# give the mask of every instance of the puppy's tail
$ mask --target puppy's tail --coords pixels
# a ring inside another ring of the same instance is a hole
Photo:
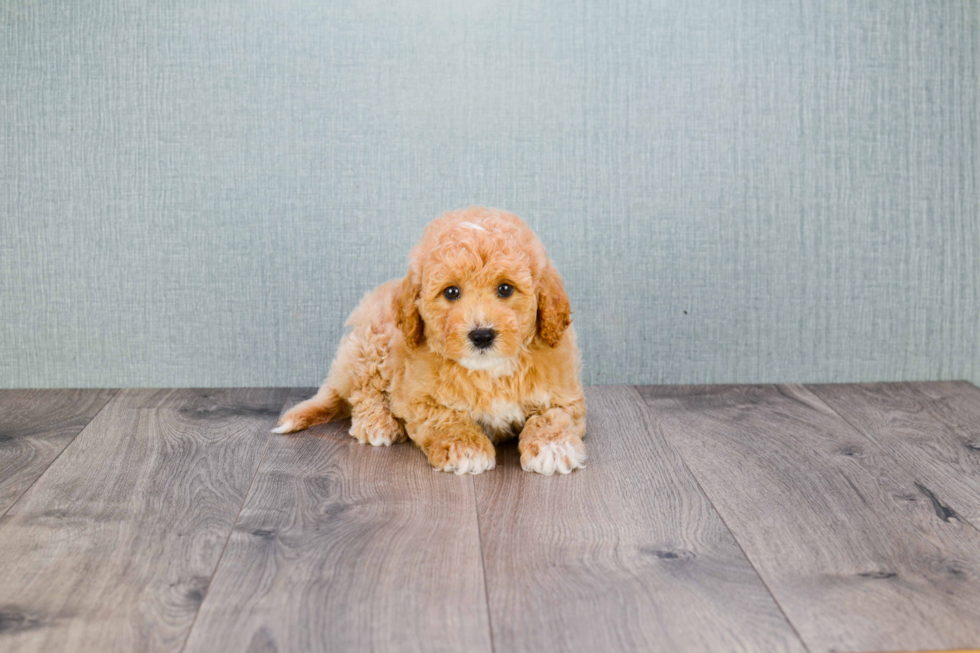
[[[289,433],[305,429],[314,425],[344,419],[350,415],[350,404],[331,387],[324,385],[315,396],[300,403],[288,410],[282,417],[277,427],[273,429],[273,433]]]

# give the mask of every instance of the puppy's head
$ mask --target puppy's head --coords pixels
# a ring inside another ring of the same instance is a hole
[[[396,299],[397,321],[409,347],[428,346],[431,350],[472,370],[492,370],[508,364],[537,339],[556,348],[571,320],[571,310],[561,279],[536,235],[515,215],[482,207],[446,213],[428,226],[422,239],[409,256],[409,269]]]

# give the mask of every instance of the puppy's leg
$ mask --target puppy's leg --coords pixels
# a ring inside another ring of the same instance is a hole
[[[583,438],[585,429],[584,402],[581,410],[574,406],[571,411],[564,408],[552,408],[531,417],[525,424],[519,438],[518,448],[521,455],[521,467],[526,471],[549,475],[556,473],[567,474],[573,470],[585,466],[586,454]]]
[[[369,355],[363,345],[363,339],[352,332],[341,339],[330,373],[315,396],[293,407],[283,415],[277,427],[273,429],[274,433],[290,433],[308,428],[314,425],[343,419],[351,415],[351,407],[347,400],[355,386],[371,385],[371,366],[364,364]]]
[[[426,420],[409,429],[409,435],[427,456],[429,462],[436,470],[461,474],[477,474],[495,467],[495,450],[491,441],[475,423],[467,415],[446,409],[430,410]]]
[[[352,422],[350,434],[361,443],[369,443],[374,446],[388,446],[393,443],[401,442],[406,439],[406,433],[403,425],[392,414],[384,395],[375,389],[370,387],[355,390],[350,396]]]
[[[289,433],[305,429],[311,426],[345,418],[350,414],[350,405],[330,386],[324,383],[315,396],[300,403],[293,407],[284,414],[279,425],[272,431],[279,434]]]

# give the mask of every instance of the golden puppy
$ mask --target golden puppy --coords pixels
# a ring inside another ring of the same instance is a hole
[[[523,469],[544,474],[567,473],[584,465],[585,400],[579,377],[580,358],[571,326],[570,306],[560,277],[535,234],[519,217],[499,210],[475,207],[445,214],[431,223],[409,257],[407,277],[386,282],[367,295],[346,322],[352,330],[342,339],[329,375],[317,394],[286,412],[275,432],[287,433],[351,415],[351,435],[361,442],[386,446],[410,437],[422,450],[436,470],[476,474],[495,467],[495,442],[518,434]]]

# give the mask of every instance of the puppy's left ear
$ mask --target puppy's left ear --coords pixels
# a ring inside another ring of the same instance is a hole
[[[549,261],[538,283],[536,292],[538,305],[537,314],[537,334],[546,343],[553,348],[558,346],[564,332],[571,323],[571,307],[560,276],[555,268]]]
[[[410,272],[401,283],[393,302],[396,315],[396,322],[403,334],[406,344],[411,348],[418,348],[424,340],[424,323],[418,308],[418,303],[421,291],[421,285]]]

